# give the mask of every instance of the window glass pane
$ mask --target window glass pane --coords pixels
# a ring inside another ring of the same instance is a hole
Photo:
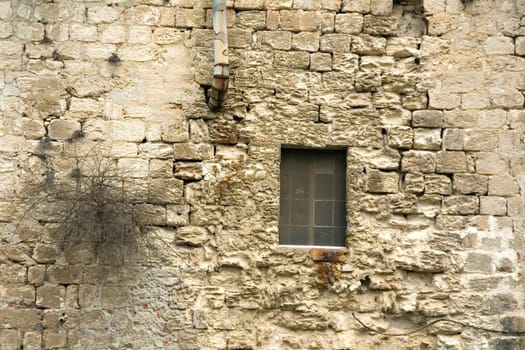
[[[290,210],[291,214],[291,221],[290,221],[292,225],[308,225],[309,221],[309,202],[306,200],[291,200],[291,206]]]
[[[310,181],[307,175],[299,173],[293,173],[291,181],[291,197],[295,199],[307,199],[310,194],[309,187]]]
[[[336,226],[346,226],[346,209],[345,202],[343,201],[335,201],[333,202],[334,208],[334,223],[332,223]]]
[[[315,219],[314,226],[333,226],[333,203],[330,201],[315,201]]]
[[[315,245],[320,245],[333,246],[334,244],[334,240],[333,229],[329,227],[324,227],[320,228],[315,228],[314,233],[315,237],[314,242]]]
[[[320,174],[315,176],[315,199],[329,199],[333,198],[334,190],[334,176],[330,174]]]

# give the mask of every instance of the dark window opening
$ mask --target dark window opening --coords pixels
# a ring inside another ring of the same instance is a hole
[[[281,154],[280,177],[280,206],[279,239],[281,245],[307,245],[344,247],[346,232],[346,180],[346,151],[324,150],[282,149]]]

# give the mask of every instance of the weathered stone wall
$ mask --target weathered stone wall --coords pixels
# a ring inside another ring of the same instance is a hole
[[[503,331],[525,331],[525,229],[524,210],[525,170],[525,3],[521,0],[230,0],[228,6],[231,80],[224,111],[214,114],[207,109],[204,96],[211,80],[213,58],[211,0],[154,0],[76,1],[1,0],[0,13],[0,349],[397,349],[525,349],[524,335],[491,333],[453,324],[440,323],[406,337],[391,337],[370,333],[352,318],[352,311],[365,322],[388,333],[404,333],[437,316]],[[45,213],[34,185],[64,181],[95,146],[116,162],[120,182],[133,196],[137,214],[150,229],[156,249],[119,267],[102,265],[88,248],[68,251],[53,238],[55,212]],[[279,161],[281,145],[347,148],[347,249],[332,255],[278,246]]]

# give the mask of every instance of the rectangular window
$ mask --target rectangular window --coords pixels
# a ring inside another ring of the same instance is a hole
[[[280,205],[279,240],[281,245],[304,245],[344,247],[346,232],[346,180],[346,151],[322,150],[288,149],[281,149],[280,178]]]

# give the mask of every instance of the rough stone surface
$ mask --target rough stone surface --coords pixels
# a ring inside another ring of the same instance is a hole
[[[387,337],[366,331],[351,315],[386,333],[405,333],[422,325],[420,321],[435,316],[506,331],[524,331],[525,288],[524,281],[525,97],[525,6],[521,0],[325,0],[227,0],[229,87],[221,110],[212,113],[205,104],[213,81],[213,11],[211,1],[172,0],[116,1],[2,1],[0,12],[0,349],[406,349],[449,350],[523,348],[521,337],[441,324],[403,337]],[[335,214],[347,220],[345,247],[331,249],[279,246],[280,199],[281,147],[346,150],[346,160],[345,211]],[[94,210],[82,206],[75,225],[66,227],[68,208],[84,205],[89,195],[98,198]],[[82,234],[73,246],[62,241],[63,233],[78,229]],[[100,232],[119,232],[105,241],[95,235]],[[120,215],[114,215],[114,205],[120,205]]]

